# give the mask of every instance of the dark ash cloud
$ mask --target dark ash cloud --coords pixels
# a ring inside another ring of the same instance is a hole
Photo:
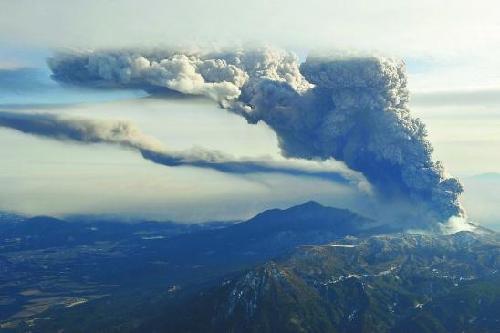
[[[29,134],[52,139],[82,143],[101,143],[118,145],[139,152],[143,158],[152,162],[170,167],[187,166],[209,169],[225,173],[240,175],[263,173],[277,173],[294,176],[312,177],[336,183],[356,185],[363,189],[367,189],[367,182],[362,176],[351,171],[346,168],[318,167],[305,166],[297,162],[291,161],[284,162],[260,160],[238,159],[220,152],[198,148],[185,151],[169,151],[157,140],[143,133],[131,123],[126,121],[96,120],[69,117],[46,113],[27,114],[23,113],[0,112],[0,127],[14,129]]]
[[[301,65],[293,54],[281,50],[261,49],[208,52],[168,50],[164,51],[149,51],[127,50],[86,52],[75,54],[59,54],[48,60],[56,79],[85,85],[123,87],[142,87],[146,89],[160,89],[191,95],[200,95],[214,99],[223,107],[244,117],[250,123],[264,122],[277,133],[283,156],[309,160],[316,159],[324,160],[332,158],[343,162],[351,169],[362,173],[383,197],[409,200],[431,212],[434,220],[441,221],[464,214],[458,199],[463,190],[458,180],[446,174],[442,165],[432,159],[432,146],[428,139],[424,124],[418,119],[413,118],[408,107],[407,78],[403,62],[383,57],[368,56],[340,57],[310,57]]]

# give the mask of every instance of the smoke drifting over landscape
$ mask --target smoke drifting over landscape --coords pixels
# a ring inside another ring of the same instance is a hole
[[[301,66],[297,57],[291,53],[267,48],[263,49],[209,52],[193,51],[138,51],[134,50],[96,51],[56,55],[48,61],[56,80],[86,85],[116,87],[141,87],[147,90],[175,91],[181,94],[206,96],[216,101],[223,107],[242,116],[250,123],[264,122],[277,133],[283,156],[309,160],[325,160],[333,158],[343,162],[351,169],[362,173],[384,199],[405,199],[431,212],[434,219],[444,221],[453,216],[464,216],[458,198],[463,189],[457,179],[446,175],[442,165],[432,160],[432,146],[428,140],[424,124],[411,116],[408,106],[409,97],[404,62],[376,56],[332,57],[310,56]],[[163,160],[153,153],[147,152],[142,156],[156,161]]]
[[[360,189],[368,191],[369,185],[363,176],[344,167],[331,165],[320,167],[314,167],[290,160],[285,162],[277,161],[238,159],[220,152],[197,148],[185,151],[169,151],[157,140],[144,134],[131,123],[126,121],[98,120],[84,119],[45,113],[31,114],[24,114],[5,112],[0,112],[0,127],[11,128],[22,132],[52,139],[85,143],[102,143],[119,145],[139,152],[143,158],[155,163],[167,166],[189,166],[210,169],[231,174],[280,173],[295,176],[301,176],[314,177],[333,182],[356,185]]]

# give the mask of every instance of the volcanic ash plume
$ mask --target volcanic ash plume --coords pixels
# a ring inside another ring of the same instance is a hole
[[[125,87],[138,86],[148,90],[161,88],[185,94],[206,96],[215,100],[222,106],[246,118],[249,123],[263,121],[277,133],[283,156],[312,160],[334,159],[345,162],[348,167],[363,174],[386,200],[405,199],[430,212],[435,221],[444,221],[453,216],[464,216],[458,198],[463,190],[457,179],[446,176],[441,164],[432,160],[432,147],[427,138],[424,124],[411,116],[408,106],[407,80],[403,62],[380,57],[310,57],[301,65],[293,54],[277,50],[264,49],[247,51],[201,52],[163,51],[147,52],[129,51],[91,52],[74,55],[59,55],[48,61],[55,78],[80,84],[106,84]]]
[[[47,113],[25,114],[6,112],[0,112],[0,127],[5,127],[41,137],[64,141],[69,141],[86,144],[101,143],[118,145],[139,152],[144,159],[161,165],[173,167],[180,166],[188,166],[208,169],[231,174],[242,175],[260,173],[279,173],[294,176],[302,176],[318,178],[332,182],[343,184],[351,184],[369,192],[369,185],[363,176],[339,165],[329,165],[322,167],[315,167],[294,161],[279,161],[238,159],[220,152],[197,148],[184,151],[174,151],[168,150],[157,140],[144,134],[130,122],[117,120],[96,120],[56,115]]]
[[[95,120],[64,116],[47,113],[28,114],[7,112],[0,112],[0,127],[11,128],[22,132],[39,136],[62,140],[87,143],[102,143],[117,144],[127,148],[139,150],[162,150],[162,144],[153,138],[145,135],[138,129],[130,123],[125,121]]]
[[[300,76],[297,58],[292,54],[279,50],[264,49],[266,50],[245,51],[241,50],[226,52],[168,51],[158,50],[143,52],[131,50],[124,50],[100,52],[88,52],[59,54],[49,59],[48,64],[57,80],[79,84],[115,87],[139,87],[149,90],[157,91],[161,88],[189,95],[199,95],[208,97],[226,106],[228,101],[234,101],[239,97],[243,86],[249,87],[263,77],[275,80],[285,81],[297,90],[308,83]]]
[[[250,98],[240,105],[239,112],[252,123],[262,120],[277,132],[284,156],[311,159],[323,159],[332,158],[343,161],[353,170],[360,171],[387,198],[403,196],[428,207],[438,220],[446,220],[452,216],[461,216],[463,212],[457,199],[463,190],[457,179],[446,177],[442,165],[432,160],[432,147],[426,136],[425,125],[418,119],[412,118],[407,105],[408,99],[407,81],[403,62],[379,57],[329,58],[310,57],[300,68],[302,74],[308,82],[314,84],[313,88],[299,92],[280,82],[263,80]]]

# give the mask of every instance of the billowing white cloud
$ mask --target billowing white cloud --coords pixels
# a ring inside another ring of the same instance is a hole
[[[297,57],[293,54],[276,49],[262,48],[250,52],[239,49],[235,51],[206,52],[194,51],[165,51],[153,50],[142,52],[133,49],[113,52],[95,52],[61,53],[48,59],[48,64],[57,80],[96,85],[142,87],[146,89],[153,89],[164,88],[184,94],[205,96],[225,105],[230,101],[236,100],[241,95],[241,89],[245,84],[247,90],[264,78],[274,81],[285,82],[299,91],[307,89],[309,85],[300,74]]]

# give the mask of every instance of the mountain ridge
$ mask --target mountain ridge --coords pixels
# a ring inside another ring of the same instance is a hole
[[[172,324],[157,319],[145,324],[139,330],[158,328],[182,332],[402,332],[497,332],[500,309],[500,294],[498,269],[500,265],[500,237],[496,235],[484,236],[465,231],[451,236],[409,235],[375,236],[362,239],[350,238],[339,243],[313,246],[303,246],[286,258],[270,261],[223,281],[218,287],[198,295],[182,307],[176,306],[177,316]],[[464,305],[463,300],[466,296],[468,304]]]
[[[269,209],[243,222],[211,228],[178,229],[171,225],[151,224],[111,224],[61,223],[61,226],[83,226],[84,234],[72,234],[73,240],[68,241],[63,227],[60,235],[49,243],[17,241],[12,236],[0,253],[4,279],[17,282],[15,286],[0,282],[0,292],[8,295],[7,301],[16,305],[0,305],[0,316],[8,318],[25,307],[33,311],[31,305],[49,299],[63,299],[70,304],[86,300],[76,306],[66,307],[56,303],[30,317],[0,323],[14,327],[25,327],[38,332],[53,332],[62,329],[73,332],[103,331],[238,332],[410,332],[413,326],[421,328],[421,332],[438,332],[457,331],[452,323],[453,313],[442,308],[448,306],[469,321],[481,310],[488,314],[486,318],[471,324],[461,323],[466,332],[494,332],[492,319],[497,315],[495,300],[486,295],[499,295],[497,273],[489,273],[500,268],[499,234],[461,232],[451,235],[401,233],[395,228],[346,210],[321,205],[316,202],[307,202],[285,209]],[[481,306],[455,306],[463,295],[471,305],[484,298]],[[78,293],[64,289],[66,285],[79,286]],[[42,296],[26,294],[25,290],[40,290]],[[52,318],[44,321],[29,322],[35,316]],[[33,240],[34,230],[22,231]],[[463,294],[454,284],[465,287]],[[24,226],[41,226],[37,223],[29,223]]]

